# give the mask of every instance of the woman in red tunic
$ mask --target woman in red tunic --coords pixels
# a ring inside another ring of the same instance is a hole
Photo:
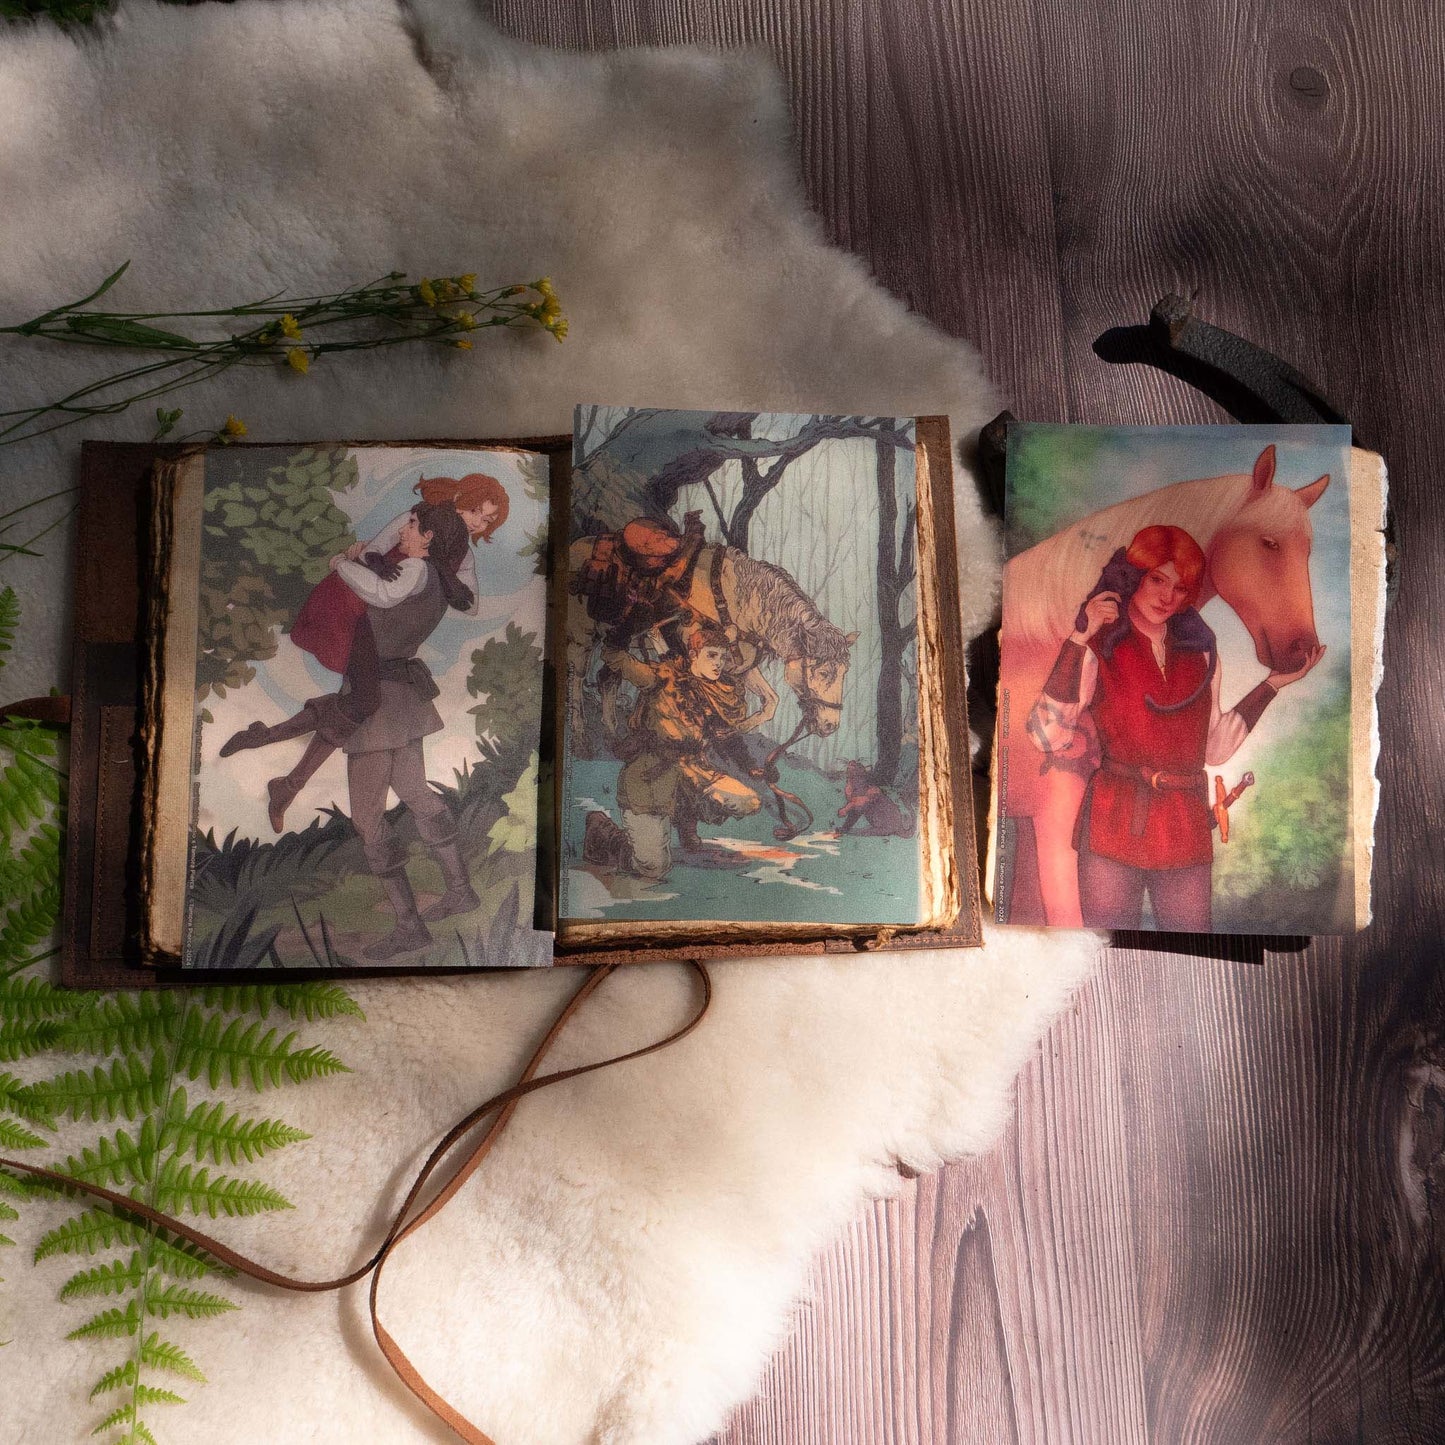
[[[1221,712],[1218,655],[1214,635],[1195,609],[1206,561],[1196,541],[1180,527],[1157,525],[1143,529],[1112,557],[1080,611],[1026,727],[1033,740],[1046,753],[1064,752],[1084,738],[1097,747],[1098,762],[1085,794],[1075,831],[1082,916],[1086,927],[1138,928],[1147,892],[1157,929],[1208,933],[1211,926],[1212,835],[1204,768],[1231,758],[1281,688],[1300,679],[1316,666],[1326,649],[1317,645],[1294,673],[1273,672],[1228,712]]]
[[[320,766],[377,707],[377,654],[363,599],[333,570],[313,588],[298,612],[289,634],[293,643],[316,658],[325,667],[344,676],[339,692],[309,700],[295,716],[270,728],[257,721],[234,734],[220,749],[221,756],[309,734],[312,741],[291,771],[268,782],[268,817],[276,833],[282,831],[286,809]],[[509,516],[509,497],[499,480],[487,474],[473,473],[459,479],[446,477],[423,478],[414,488],[424,506],[451,505],[466,525],[470,543],[489,542]],[[399,514],[370,541],[357,542],[344,555],[347,560],[363,562],[384,579],[393,577],[402,555],[397,544],[411,510]],[[479,595],[475,558],[469,546],[458,562],[456,576],[470,596],[469,616],[478,613]]]

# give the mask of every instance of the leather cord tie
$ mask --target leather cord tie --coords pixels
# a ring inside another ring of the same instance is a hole
[[[122,1213],[160,1227],[199,1246],[221,1262],[258,1281],[295,1292],[323,1292],[341,1289],[371,1275],[369,1306],[374,1336],[389,1365],[413,1394],[469,1445],[497,1445],[440,1396],[422,1377],[379,1319],[378,1294],[382,1272],[395,1247],[441,1212],[483,1162],[525,1096],[564,1081],[654,1053],[688,1036],[701,1022],[712,1002],[712,980],[701,960],[686,961],[702,986],[702,1003],[684,1025],[655,1042],[615,1056],[547,1074],[538,1074],[541,1062],[573,1016],[619,965],[612,963],[595,966],[553,1022],[514,1085],[482,1102],[456,1123],[437,1144],[416,1177],[379,1247],[365,1264],[338,1278],[316,1281],[291,1278],[237,1252],[210,1235],[120,1193],[47,1168],[0,1156],[0,1165],[106,1201]],[[491,1115],[495,1115],[478,1141],[426,1205],[411,1215],[424,1188],[449,1153]]]

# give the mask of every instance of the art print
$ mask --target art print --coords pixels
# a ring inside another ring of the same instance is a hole
[[[1010,559],[1004,567],[994,892],[999,921],[1197,932],[1331,932],[1353,928],[1351,755],[1349,430],[1342,427],[1105,428],[1023,425],[1009,431],[1007,510]]]
[[[919,920],[915,433],[911,419],[581,408],[577,411],[567,572],[566,709],[562,797],[562,917],[573,919],[913,923]]]
[[[198,968],[360,966],[452,967],[539,964],[550,959],[550,934],[534,929],[547,521],[547,459],[524,452],[385,447],[266,448],[213,451],[206,458],[196,677],[198,757],[186,965]]]

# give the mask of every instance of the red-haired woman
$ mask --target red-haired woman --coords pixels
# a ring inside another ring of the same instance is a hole
[[[221,756],[311,733],[306,750],[291,771],[268,782],[268,817],[275,831],[282,832],[285,812],[308,780],[354,728],[373,714],[378,701],[376,646],[362,596],[334,570],[314,587],[298,612],[289,635],[294,643],[344,679],[342,688],[336,695],[310,700],[297,715],[271,728],[257,722],[235,733],[220,749]],[[487,474],[473,473],[459,479],[447,477],[422,478],[413,489],[424,508],[452,507],[464,523],[471,546],[463,547],[455,565],[455,577],[469,595],[469,605],[451,604],[466,615],[477,616],[480,598],[473,546],[480,541],[489,542],[509,516],[509,497],[499,480]],[[393,580],[404,554],[400,546],[403,531],[416,512],[416,507],[398,514],[372,539],[355,543],[338,560],[361,562],[385,581]]]
[[[1157,929],[1207,933],[1211,926],[1212,836],[1204,767],[1224,763],[1234,754],[1280,689],[1304,677],[1326,650],[1317,645],[1294,673],[1273,672],[1226,713],[1220,706],[1220,674],[1215,636],[1195,608],[1205,574],[1205,555],[1188,532],[1173,525],[1147,526],[1112,556],[1082,607],[1027,723],[1029,735],[1045,754],[1076,752],[1090,722],[1097,739],[1098,763],[1087,788],[1075,830],[1082,918],[1086,927],[1139,928],[1146,891]]]

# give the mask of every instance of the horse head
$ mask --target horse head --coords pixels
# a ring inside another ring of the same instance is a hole
[[[840,725],[844,685],[849,663],[849,650],[859,634],[855,632],[845,634],[829,625],[827,633],[820,631],[807,637],[808,653],[784,660],[784,676],[787,684],[797,697],[807,729],[817,736],[827,737],[837,732]]]
[[[1251,634],[1259,663],[1273,671],[1290,672],[1303,665],[1310,650],[1317,645],[1309,568],[1312,532],[1308,511],[1325,491],[1331,478],[1327,474],[1296,490],[1274,483],[1275,449],[1271,444],[1257,458],[1243,506],[1215,535],[1207,556],[1210,584],[1224,602],[1234,610]]]

